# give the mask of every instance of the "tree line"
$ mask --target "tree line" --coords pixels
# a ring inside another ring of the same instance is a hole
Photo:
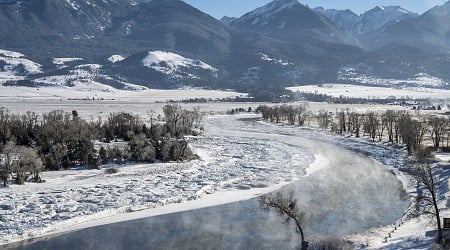
[[[388,110],[377,112],[373,111],[359,112],[353,111],[349,109],[339,110],[333,113],[326,110],[321,110],[315,113],[313,113],[307,110],[307,104],[294,106],[285,104],[280,106],[274,106],[260,105],[256,111],[261,112],[263,120],[278,123],[283,123],[302,125],[315,121],[318,127],[324,130],[328,129],[339,134],[348,134],[358,137],[367,137],[374,141],[381,141],[386,140],[391,143],[394,143],[406,146],[409,154],[410,154],[422,147],[425,139],[429,139],[433,144],[434,149],[442,148],[447,149],[450,144],[450,121],[447,117],[441,116],[426,116],[420,117],[412,115],[408,112],[403,110]]]
[[[57,110],[39,115],[32,111],[21,115],[11,113],[5,109],[0,109],[0,176],[6,186],[9,178],[14,178],[17,184],[21,184],[32,175],[34,181],[41,181],[39,173],[46,170],[54,170],[69,169],[75,166],[86,166],[95,168],[112,161],[122,163],[126,161],[145,162],[153,163],[157,160],[162,162],[187,160],[195,157],[189,149],[185,136],[198,134],[202,117],[199,109],[189,110],[182,109],[178,104],[170,104],[163,107],[164,119],[154,119],[152,114],[150,121],[144,122],[139,116],[128,113],[112,113],[105,119],[98,118],[87,121],[80,118],[77,111],[67,112]],[[126,143],[126,147],[118,147],[113,141],[121,140]],[[102,141],[104,146],[96,149],[94,145],[94,141]]]

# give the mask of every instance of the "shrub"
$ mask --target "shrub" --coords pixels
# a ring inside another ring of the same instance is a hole
[[[120,172],[119,169],[115,168],[110,168],[106,170],[106,173],[109,174],[116,174]]]
[[[308,250],[348,250],[353,249],[353,245],[352,243],[336,237],[326,237],[324,238],[320,238],[313,241],[309,244],[309,246]]]

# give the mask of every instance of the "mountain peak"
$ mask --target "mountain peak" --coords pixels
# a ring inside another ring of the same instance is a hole
[[[422,15],[427,16],[435,16],[450,15],[450,1],[447,2],[442,5],[434,7]]]
[[[384,6],[379,5],[377,6],[371,10],[380,11],[384,11],[385,10]]]
[[[252,18],[260,15],[267,14],[274,14],[286,9],[292,8],[293,6],[300,5],[300,3],[296,0],[275,0],[271,2],[246,14],[243,16],[247,16],[248,18]]]
[[[378,5],[372,9],[366,12],[366,13],[375,12],[384,12],[389,13],[394,12],[406,14],[414,14],[414,13],[401,7],[402,6],[386,6]]]
[[[409,18],[418,16],[418,14],[407,10],[399,6],[378,6],[361,15],[361,21],[356,25],[356,29],[353,31],[358,35],[363,34],[382,29],[385,25]]]
[[[227,25],[231,25],[232,22],[238,19],[235,17],[224,16],[219,20],[223,23]]]

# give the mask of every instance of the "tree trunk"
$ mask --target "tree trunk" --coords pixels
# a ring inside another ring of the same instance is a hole
[[[309,243],[305,240],[304,232],[303,231],[301,226],[301,222],[296,218],[293,219],[295,220],[298,231],[300,233],[301,237],[301,242],[302,240],[301,246],[301,250],[307,250],[308,248]]]
[[[19,174],[17,174],[16,180],[16,184],[19,185],[24,185],[25,183],[25,177],[23,175]]]
[[[310,244],[306,241],[302,241],[301,250],[307,250],[309,245]]]
[[[438,229],[438,239],[437,239],[439,244],[442,244],[443,242],[443,232],[441,223],[440,214],[438,207],[438,203],[437,202],[435,193],[432,193],[433,204],[434,206],[436,218]]]

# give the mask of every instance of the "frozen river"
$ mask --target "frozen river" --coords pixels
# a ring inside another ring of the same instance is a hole
[[[254,116],[216,116],[205,119],[206,137],[193,143],[199,154],[206,159],[209,164],[194,168],[195,175],[186,175],[193,179],[178,184],[199,193],[197,183],[203,183],[204,187],[220,190],[239,190],[270,186],[283,181],[299,179],[282,190],[294,190],[301,208],[306,214],[305,228],[307,237],[315,235],[335,235],[342,236],[360,232],[392,223],[401,217],[408,204],[401,184],[396,178],[382,163],[396,169],[401,166],[403,153],[401,151],[352,139],[343,139],[317,132],[294,127],[266,124],[253,120]],[[9,246],[12,249],[272,249],[276,248],[285,249],[293,247],[297,242],[298,238],[293,229],[283,225],[278,217],[261,211],[258,207],[257,198],[245,201],[207,208],[94,227],[37,240],[27,244],[21,243]],[[324,168],[309,172],[306,168],[314,159],[314,155],[325,159],[329,162]]]

